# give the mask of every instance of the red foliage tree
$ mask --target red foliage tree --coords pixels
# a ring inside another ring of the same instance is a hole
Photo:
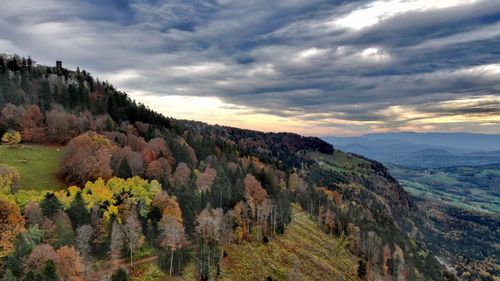
[[[62,163],[59,174],[67,183],[81,185],[88,181],[96,181],[98,178],[109,179],[113,174],[111,163],[112,157],[117,148],[110,140],[94,132],[88,132],[71,140],[66,147]]]

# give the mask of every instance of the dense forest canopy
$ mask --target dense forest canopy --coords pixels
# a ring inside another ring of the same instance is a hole
[[[292,205],[298,205],[316,219],[325,232],[343,238],[349,250],[359,257],[357,274],[360,279],[417,280],[448,280],[452,278],[427,250],[416,209],[400,186],[381,164],[355,155],[343,154],[318,138],[301,136],[289,133],[265,133],[164,117],[119,91],[107,82],[97,80],[84,70],[71,71],[59,66],[51,67],[38,65],[30,58],[2,55],[0,59],[0,134],[19,132],[23,143],[57,144],[65,145],[58,175],[69,187],[57,192],[38,192],[19,189],[14,171],[0,165],[0,214],[2,274],[14,280],[29,280],[35,276],[46,279],[55,274],[61,280],[82,280],[89,277],[88,266],[97,260],[111,259],[113,269],[118,270],[120,258],[132,261],[145,247],[159,252],[158,264],[170,275],[181,275],[185,265],[195,260],[198,280],[218,279],[224,246],[246,242],[264,243],[284,233],[292,218]],[[112,276],[119,276],[127,273],[118,271]]]

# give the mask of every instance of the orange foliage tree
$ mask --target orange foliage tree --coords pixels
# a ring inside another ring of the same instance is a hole
[[[98,178],[109,179],[113,174],[111,163],[112,157],[117,148],[111,141],[102,135],[92,132],[88,132],[77,137],[71,140],[66,147],[60,171],[60,175],[67,183],[81,185],[88,181],[98,180]]]
[[[14,204],[4,199],[0,198],[0,258],[4,257],[13,251],[14,247],[13,243],[16,236],[20,233],[24,231],[24,219],[21,214],[19,208]]]
[[[78,252],[74,247],[70,246],[64,246],[59,249],[56,252],[58,256],[57,269],[58,274],[61,280],[68,281],[82,281],[85,279],[83,278],[84,266],[82,260]]]

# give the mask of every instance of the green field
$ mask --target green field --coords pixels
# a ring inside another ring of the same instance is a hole
[[[58,179],[56,175],[60,158],[62,154],[61,147],[57,146],[25,145],[13,146],[0,145],[0,163],[16,169],[20,176],[20,188],[27,190],[59,190],[64,187],[64,183]]]
[[[496,164],[489,164],[491,165],[468,167],[451,167],[427,169],[405,167],[393,165],[388,165],[391,174],[399,181],[406,191],[414,196],[434,200],[438,200],[445,204],[461,208],[483,212],[492,213],[500,213],[500,198],[499,194],[500,186],[500,165]]]
[[[370,167],[370,163],[363,159],[356,157],[344,152],[336,150],[331,155],[325,154],[318,152],[309,152],[308,156],[319,161],[320,165],[323,165],[329,169],[333,171],[339,172],[361,174],[367,171],[365,169]]]

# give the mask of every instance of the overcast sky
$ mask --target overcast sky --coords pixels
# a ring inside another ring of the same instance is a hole
[[[191,1],[187,0],[0,0],[0,53],[16,53],[23,56],[31,55],[38,63],[51,65],[61,59],[66,67],[86,69],[102,80],[107,80],[139,101],[168,116],[268,131],[291,131],[308,135],[357,135],[372,132],[397,131],[460,131],[490,133],[500,133],[500,0],[396,0],[380,1],[290,0],[286,1],[234,0]]]

